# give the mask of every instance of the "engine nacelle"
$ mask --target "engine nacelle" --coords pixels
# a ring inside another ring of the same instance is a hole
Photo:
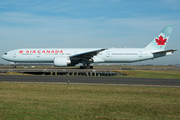
[[[66,65],[71,64],[71,62],[69,58],[70,57],[55,57],[54,60],[54,65],[59,67],[62,66],[68,66]]]

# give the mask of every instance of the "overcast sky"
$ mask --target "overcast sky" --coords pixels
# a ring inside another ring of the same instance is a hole
[[[53,47],[60,48],[109,48],[113,47],[120,48],[126,47],[137,48],[143,48],[167,25],[174,25],[174,28],[165,49],[180,49],[180,0],[0,0],[0,55],[3,55],[7,51],[19,48],[49,48]],[[136,64],[162,64],[166,65],[171,64],[180,64],[180,53],[178,50],[174,55],[147,61],[135,63]],[[0,63],[9,63],[2,60],[0,57]]]

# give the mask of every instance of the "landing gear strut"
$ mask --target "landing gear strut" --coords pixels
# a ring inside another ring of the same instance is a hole
[[[89,62],[88,64],[83,64],[83,66],[80,66],[80,69],[93,69],[93,66],[90,66]]]
[[[13,67],[14,68],[16,68],[16,64],[14,62]]]

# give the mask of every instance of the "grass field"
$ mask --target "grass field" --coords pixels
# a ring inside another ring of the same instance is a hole
[[[159,78],[174,79],[180,79],[180,71],[176,71],[162,70],[114,70],[114,72],[117,72],[122,73],[126,76],[121,76],[124,77],[139,78]]]
[[[172,119],[180,119],[180,88],[164,88],[142,87],[131,87],[109,86],[97,86],[83,85],[85,86],[77,85],[60,85],[38,84],[28,84],[8,83],[0,82],[0,119],[14,119],[18,120],[39,119],[47,120],[52,119],[90,119],[88,120],[97,119],[118,119],[142,119],[146,120],[157,119],[167,120]]]

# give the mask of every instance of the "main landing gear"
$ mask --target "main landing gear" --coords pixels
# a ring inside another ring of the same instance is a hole
[[[83,66],[80,66],[80,69],[93,69],[93,66],[90,66],[90,64],[83,64]]]
[[[16,63],[14,63],[13,66],[13,68],[16,68]]]
[[[93,69],[93,66],[89,66],[85,67],[84,66],[80,66],[80,69]]]

